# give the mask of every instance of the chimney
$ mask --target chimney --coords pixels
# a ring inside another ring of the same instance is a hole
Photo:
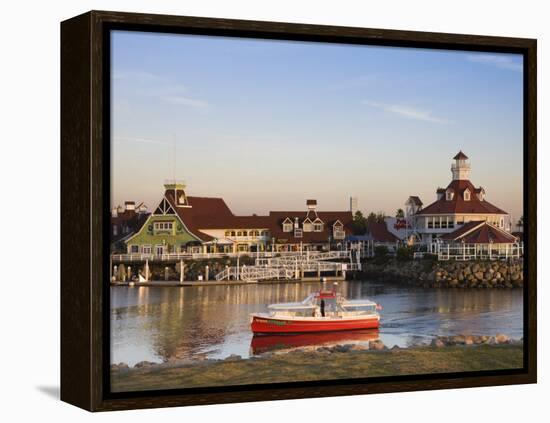
[[[295,219],[294,226],[295,229],[299,229],[299,218],[297,217],[293,218]]]
[[[308,210],[315,210],[317,205],[317,201],[314,199],[310,199],[306,200],[306,203]]]
[[[113,207],[111,211],[111,217],[118,217],[118,212],[117,207]]]
[[[135,202],[133,201],[125,201],[125,210],[128,211],[135,211]]]

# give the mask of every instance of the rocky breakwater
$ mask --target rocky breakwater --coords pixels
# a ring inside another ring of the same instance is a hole
[[[518,260],[502,262],[490,261],[443,262],[423,260],[405,262],[399,261],[391,261],[383,264],[365,263],[363,267],[364,276],[370,277],[381,280],[397,281],[418,286],[440,288],[517,288],[523,286],[523,260]]]
[[[397,281],[418,286],[444,288],[509,288],[522,287],[524,279],[523,260],[512,260],[504,262],[489,261],[445,262],[426,260],[404,262],[400,261],[393,261],[382,264],[365,263],[363,268],[364,275],[382,280]]]

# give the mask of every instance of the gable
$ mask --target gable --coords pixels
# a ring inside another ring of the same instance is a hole
[[[174,210],[170,204],[165,197],[164,197],[160,204],[158,205],[153,214],[156,215],[174,215],[176,214]]]

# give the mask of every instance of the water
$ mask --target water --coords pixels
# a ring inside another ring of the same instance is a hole
[[[359,343],[378,338],[389,346],[397,345],[404,347],[431,340],[435,336],[463,334],[492,335],[500,332],[515,338],[523,337],[523,294],[521,289],[486,289],[482,290],[434,289],[409,288],[397,285],[370,281],[348,281],[339,283],[338,290],[348,299],[368,298],[383,305],[380,331],[346,332],[317,335],[303,335],[288,337],[253,337],[249,327],[249,313],[266,311],[266,304],[279,302],[300,301],[310,293],[323,287],[321,283],[303,283],[186,287],[111,287],[111,363],[125,362],[131,365],[143,360],[158,362],[185,359],[223,358],[235,353],[244,357],[266,351],[312,345]]]

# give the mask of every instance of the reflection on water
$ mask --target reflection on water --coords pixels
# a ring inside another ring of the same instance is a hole
[[[272,335],[253,335],[251,342],[251,354],[262,354],[268,352],[274,352],[287,351],[298,348],[306,350],[325,346],[326,347],[345,344],[366,344],[370,341],[379,340],[379,330],[370,330],[361,330],[302,334]]]
[[[300,301],[311,292],[321,288],[322,284],[289,283],[227,286],[179,287],[111,287],[111,362],[125,362],[132,365],[141,360],[161,362],[178,359],[223,358],[231,354],[237,354],[244,357],[267,350],[318,345],[366,342],[373,333],[345,332],[320,336],[298,335],[298,338],[261,340],[250,332],[250,313],[266,311],[266,304],[279,302]],[[418,289],[367,281],[348,281],[339,284],[338,290],[349,299],[368,298],[380,303],[383,307],[379,337],[387,345],[407,346],[420,341],[428,340],[437,335],[469,334],[490,335],[501,332],[516,338],[523,337],[522,289],[453,290],[449,289]]]

